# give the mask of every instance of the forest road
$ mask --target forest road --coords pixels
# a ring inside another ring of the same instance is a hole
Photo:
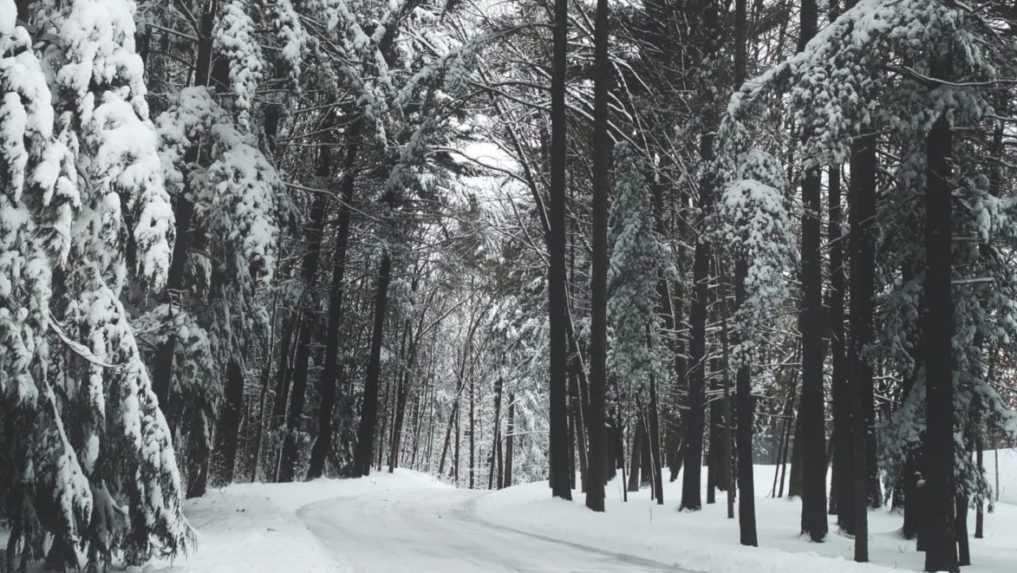
[[[359,496],[329,499],[302,507],[296,513],[306,526],[332,554],[341,570],[363,573],[414,572],[459,573],[542,572],[555,573],[660,572],[693,573],[675,566],[631,555],[616,553],[568,541],[545,536],[490,523],[477,516],[472,505],[485,493],[480,491],[422,486],[418,489],[370,492]]]

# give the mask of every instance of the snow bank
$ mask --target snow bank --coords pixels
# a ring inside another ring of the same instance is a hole
[[[706,504],[700,512],[677,512],[681,491],[681,476],[673,483],[665,484],[663,506],[651,501],[648,487],[629,495],[629,502],[623,504],[620,477],[608,484],[606,513],[596,514],[584,508],[582,492],[575,490],[573,503],[551,499],[546,482],[517,486],[476,499],[472,507],[480,519],[496,525],[668,563],[687,570],[715,573],[785,573],[793,571],[822,571],[826,573],[873,573],[901,570],[920,571],[923,566],[924,554],[915,551],[914,542],[900,538],[901,515],[878,509],[869,513],[871,564],[853,563],[853,539],[836,531],[835,517],[830,517],[831,533],[824,543],[813,543],[799,533],[800,499],[756,497],[759,549],[739,546],[737,519],[726,518],[726,493],[718,492],[716,504]],[[971,540],[974,565],[964,570],[970,573],[1011,573],[1017,560],[1017,545],[1011,533],[1017,528],[1017,506],[1002,502],[985,519],[985,540]],[[1017,496],[1017,452],[1010,459],[1001,452],[1001,484],[1006,473],[1011,496]],[[765,496],[770,491],[774,466],[756,466],[756,489]],[[987,472],[993,471],[991,453],[986,459]],[[974,532],[974,514],[972,510],[970,528]],[[1003,460],[1014,460],[1009,470]]]
[[[344,565],[335,561],[327,547],[307,529],[296,514],[301,508],[330,499],[355,496],[365,493],[417,488],[422,486],[443,487],[430,477],[411,472],[397,471],[395,475],[379,474],[361,479],[337,480],[317,480],[305,483],[273,484],[236,484],[223,489],[209,491],[204,497],[188,501],[185,505],[185,512],[191,524],[199,533],[197,550],[187,558],[173,562],[156,562],[131,571],[149,573],[274,573],[285,571],[296,573],[339,572],[347,570]]]

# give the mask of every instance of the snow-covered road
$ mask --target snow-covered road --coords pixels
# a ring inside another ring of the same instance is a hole
[[[446,573],[474,571],[495,572],[604,572],[685,571],[674,566],[631,555],[621,554],[490,523],[479,517],[472,506],[482,493],[468,490],[439,489],[422,483],[418,488],[370,491],[355,497],[343,497],[320,501],[301,507],[296,515],[331,553],[336,562],[355,572],[441,571]]]

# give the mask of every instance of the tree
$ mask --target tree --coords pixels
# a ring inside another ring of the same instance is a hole
[[[750,364],[744,363],[738,366],[736,377],[736,393],[737,411],[736,436],[738,507],[740,541],[742,545],[757,546],[754,481],[753,450],[754,401],[752,395],[751,368]],[[736,0],[735,27],[735,65],[734,84],[740,87],[746,78],[746,61],[747,21],[746,0]],[[749,264],[745,254],[737,254],[735,265],[735,305],[740,308],[747,302],[746,284]]]
[[[148,115],[140,59],[134,51],[132,7],[126,2],[40,3],[20,15],[29,28],[16,26],[14,2],[0,2],[0,42],[3,51],[0,84],[6,96],[0,112],[3,122],[3,186],[0,197],[0,342],[0,414],[4,419],[0,443],[12,449],[15,471],[0,487],[5,506],[13,509],[6,564],[13,571],[40,557],[47,536],[51,541],[46,558],[52,568],[98,566],[115,558],[139,565],[159,551],[172,555],[187,550],[192,534],[181,510],[182,488],[169,432],[120,295],[130,271],[136,271],[144,285],[155,290],[166,284],[174,220],[159,165],[156,134]],[[129,270],[125,235],[131,235],[137,266]],[[31,36],[49,39],[38,57],[33,51]],[[107,18],[89,17],[102,8]]]
[[[549,266],[547,283],[550,333],[549,350],[550,449],[549,454],[550,484],[553,496],[571,500],[570,479],[568,474],[567,419],[565,396],[567,377],[567,364],[566,331],[568,319],[565,252],[566,242],[565,202],[566,198],[566,155],[567,151],[565,93],[568,12],[566,0],[555,0],[554,9],[551,101],[550,190],[549,228],[547,236]]]
[[[802,267],[803,307],[801,311],[802,359],[802,389],[799,413],[803,471],[802,512],[802,529],[814,541],[822,541],[827,533],[826,502],[826,469],[825,424],[822,374],[824,357],[820,230],[821,206],[819,167],[807,165],[801,185],[803,206],[802,231]],[[818,11],[815,0],[803,0],[801,8],[801,27],[798,51],[805,51],[808,42],[817,32]]]
[[[588,413],[590,465],[586,487],[586,506],[595,511],[604,511],[604,485],[606,481],[607,460],[606,434],[604,424],[604,399],[607,380],[607,288],[609,259],[607,233],[611,161],[611,141],[608,132],[608,94],[611,71],[608,59],[608,29],[609,9],[607,0],[597,0],[595,40],[595,66],[597,71],[595,91],[594,128],[592,147],[594,169],[593,178],[594,243],[592,283],[592,314],[590,358],[590,404]]]
[[[389,286],[391,279],[391,258],[387,250],[382,253],[375,290],[374,319],[366,381],[364,389],[364,402],[360,423],[358,427],[356,453],[354,461],[354,476],[365,477],[369,474],[373,457],[378,411],[378,394],[380,371],[381,350],[383,342],[385,317]]]
[[[928,531],[925,571],[958,571],[958,565],[954,511],[955,490],[954,483],[954,416],[953,301],[951,295],[951,180],[950,159],[952,142],[949,119],[944,115],[939,115],[929,132],[926,145],[926,262],[925,296],[928,307],[925,318],[925,359],[927,394],[926,414],[927,418],[925,457],[926,472],[923,498],[927,506],[925,513]],[[934,78],[950,79],[952,63],[950,53],[936,53],[931,70]]]

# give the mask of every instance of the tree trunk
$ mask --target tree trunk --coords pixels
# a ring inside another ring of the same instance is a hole
[[[643,465],[641,454],[643,450],[642,444],[645,440],[644,436],[645,432],[642,420],[643,416],[640,410],[635,427],[630,454],[631,462],[629,466],[628,485],[627,490],[633,492],[639,491],[640,483],[640,471]]]
[[[823,341],[822,274],[821,270],[822,252],[820,243],[821,229],[820,221],[821,197],[819,168],[811,167],[806,169],[802,185],[802,198],[805,210],[802,223],[802,281],[804,297],[800,328],[803,347],[802,372],[802,393],[799,413],[802,463],[802,518],[803,532],[808,533],[813,541],[819,542],[825,539],[827,532],[826,467],[823,384]],[[801,35],[799,41],[799,51],[803,51],[807,42],[815,35],[818,24],[818,13],[815,0],[803,0],[801,10]]]
[[[873,391],[873,371],[863,352],[873,339],[873,331],[875,243],[871,227],[875,212],[876,141],[874,137],[864,136],[852,144],[851,163],[851,205],[850,214],[851,288],[850,345],[848,349],[848,365],[851,382],[852,420],[849,442],[851,451],[850,469],[842,482],[851,492],[842,499],[847,505],[842,505],[841,510],[847,512],[848,526],[855,537],[855,560],[862,563],[868,561],[868,451],[866,435],[875,430],[871,427]]]
[[[689,360],[691,367],[689,379],[688,412],[686,416],[685,460],[680,508],[693,511],[701,509],[701,478],[706,400],[705,386],[707,300],[709,291],[709,272],[710,247],[705,233],[700,233],[695,248],[693,272],[695,292],[691,311],[691,331]],[[703,177],[700,187],[701,214],[699,220],[701,228],[705,225],[705,217],[712,209],[713,182],[711,174]],[[702,135],[700,151],[702,159],[706,164],[714,160],[714,136],[711,131]]]
[[[974,537],[981,540],[984,536],[984,497],[979,493],[976,503],[976,521]],[[976,463],[979,475],[983,477],[985,476],[983,461],[983,446],[981,434],[981,430],[975,430],[980,433],[976,439]]]
[[[949,123],[945,115],[938,118],[927,138],[926,197],[926,270],[925,290],[927,309],[925,320],[925,357],[927,393],[925,448],[926,467],[924,500],[928,538],[925,571],[957,571],[958,563],[954,514],[955,493],[953,480],[954,460],[953,356],[951,339],[953,332],[953,307],[951,291],[951,239],[950,160],[952,137]],[[931,68],[933,77],[950,79],[949,62],[940,56]]]
[[[607,237],[608,203],[611,185],[611,141],[608,131],[608,97],[611,69],[608,59],[609,9],[607,0],[597,0],[595,34],[594,124],[592,146],[593,172],[593,241],[591,290],[592,294],[591,310],[590,373],[589,395],[590,405],[587,418],[590,452],[590,460],[586,484],[586,506],[594,511],[605,511],[606,453],[606,436],[604,424],[605,393],[607,377],[607,279],[609,262]]]
[[[367,476],[370,472],[378,413],[378,404],[380,369],[380,356],[384,335],[384,328],[388,291],[391,276],[391,255],[386,251],[382,254],[376,290],[372,340],[364,390],[364,399],[361,418],[357,434],[357,443],[354,464],[354,477]]]
[[[653,496],[658,505],[663,505],[662,464],[660,453],[658,405],[655,377],[651,373],[650,382],[650,398],[648,416],[648,449],[650,453],[650,461],[653,490]]]
[[[554,34],[551,101],[550,197],[549,230],[548,236],[549,260],[548,282],[550,343],[549,370],[549,397],[550,486],[554,497],[571,499],[567,442],[567,415],[565,401],[567,352],[566,345],[566,324],[568,317],[565,277],[565,231],[566,166],[567,156],[565,92],[567,37],[567,0],[554,0]]]
[[[837,514],[837,522],[842,531],[850,534],[854,533],[853,516],[851,465],[851,421],[852,403],[851,380],[847,375],[848,364],[845,349],[844,312],[845,269],[843,256],[841,190],[840,165],[832,165],[828,172],[829,222],[828,233],[830,262],[829,320],[830,324],[833,407],[833,457],[832,486],[830,503],[831,513]],[[861,175],[852,171],[852,178]]]
[[[305,229],[305,251],[302,261],[301,273],[304,289],[300,304],[301,320],[297,339],[296,358],[293,367],[293,376],[288,408],[286,430],[284,437],[280,462],[278,481],[285,482],[293,481],[298,461],[298,439],[301,428],[310,358],[312,336],[317,329],[317,311],[314,299],[319,267],[321,244],[327,209],[327,195],[318,193],[314,198],[309,225]],[[331,158],[327,147],[323,147],[320,152],[316,174],[322,181],[326,181],[331,174]]]
[[[754,402],[751,392],[751,372],[749,362],[743,358],[738,367],[736,378],[736,393],[737,415],[736,437],[738,505],[740,544],[750,546],[758,546],[756,526],[754,483],[753,438],[754,422]],[[736,0],[735,11],[735,87],[740,87],[746,79],[747,16],[746,11],[746,0]],[[741,308],[747,298],[745,282],[748,274],[747,257],[743,254],[738,256],[735,265],[735,303],[737,308]],[[747,342],[736,330],[736,343],[743,344]]]
[[[500,427],[501,399],[502,395],[503,379],[499,376],[495,383],[495,414],[493,428],[493,440],[490,459],[490,465],[488,485],[488,489],[493,489],[495,485],[496,468],[500,470],[500,464],[498,461],[498,453],[501,436]],[[501,475],[499,471],[498,480],[498,485],[500,490]]]
[[[509,403],[506,434],[504,477],[501,482],[503,487],[511,487],[513,484],[513,478],[512,472],[513,468],[514,440],[515,425],[514,427],[515,401],[515,397],[514,393],[510,393],[508,397]]]
[[[333,432],[332,422],[337,392],[337,384],[342,378],[338,361],[339,343],[339,329],[343,313],[343,286],[351,222],[351,205],[355,188],[355,169],[360,143],[360,121],[354,121],[347,134],[347,146],[341,185],[341,199],[336,231],[332,278],[330,291],[324,367],[319,379],[320,402],[318,416],[318,435],[312,449],[307,477],[308,481],[324,475],[325,460],[332,448]]]
[[[224,486],[233,482],[235,463],[237,452],[239,428],[242,415],[244,387],[244,372],[239,362],[234,358],[229,361],[227,368],[226,384],[216,432],[216,455],[218,463],[218,470],[214,480],[215,486]]]

